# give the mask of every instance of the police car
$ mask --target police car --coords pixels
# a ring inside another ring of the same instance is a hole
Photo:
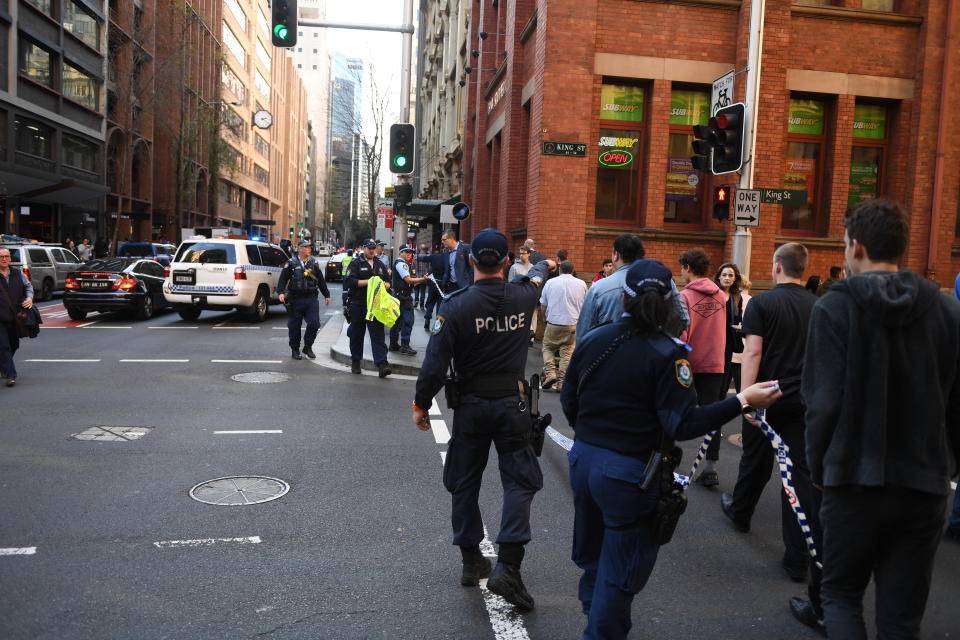
[[[184,320],[196,320],[203,310],[226,310],[234,308],[242,312],[252,321],[259,322],[266,318],[269,304],[280,304],[276,291],[280,273],[288,258],[279,246],[260,241],[218,238],[208,239],[202,236],[189,238],[180,245],[166,272],[163,288],[164,296]]]

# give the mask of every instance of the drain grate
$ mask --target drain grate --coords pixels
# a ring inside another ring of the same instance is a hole
[[[91,441],[115,441],[115,442],[136,440],[141,438],[154,428],[152,427],[128,426],[117,426],[101,425],[92,427],[81,432],[71,435],[71,439]]]
[[[285,382],[291,379],[290,375],[278,372],[250,372],[231,376],[232,380],[239,382],[258,384],[263,384],[280,383]]]
[[[232,476],[209,480],[195,485],[189,492],[191,498],[205,504],[234,506],[257,504],[277,499],[286,494],[290,488],[289,484],[276,478],[261,476]]]

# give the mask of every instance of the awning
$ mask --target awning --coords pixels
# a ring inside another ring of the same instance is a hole
[[[451,205],[459,203],[462,195],[458,194],[446,200],[420,199],[413,199],[409,206],[407,216],[408,221],[434,222],[439,224],[441,205]]]

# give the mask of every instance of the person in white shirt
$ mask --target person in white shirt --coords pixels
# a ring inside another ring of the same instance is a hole
[[[547,281],[542,290],[540,304],[545,308],[546,326],[542,342],[542,350],[544,361],[544,376],[542,385],[545,389],[555,386],[557,392],[561,390],[565,373],[576,344],[576,326],[587,291],[586,283],[573,275],[575,266],[568,260],[559,264],[559,276]],[[559,350],[560,362],[558,367],[554,358]]]
[[[83,262],[87,261],[91,259],[93,254],[92,247],[90,244],[89,239],[84,238],[81,244],[76,247],[76,252],[79,259]]]
[[[526,276],[527,274],[534,265],[530,262],[530,251],[523,245],[518,251],[518,260],[510,267],[507,282],[513,282],[517,277]]]

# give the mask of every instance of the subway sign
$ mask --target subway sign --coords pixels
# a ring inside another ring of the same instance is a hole
[[[622,167],[631,164],[633,160],[633,153],[627,150],[616,149],[604,151],[601,153],[598,160],[600,164],[606,167]]]

